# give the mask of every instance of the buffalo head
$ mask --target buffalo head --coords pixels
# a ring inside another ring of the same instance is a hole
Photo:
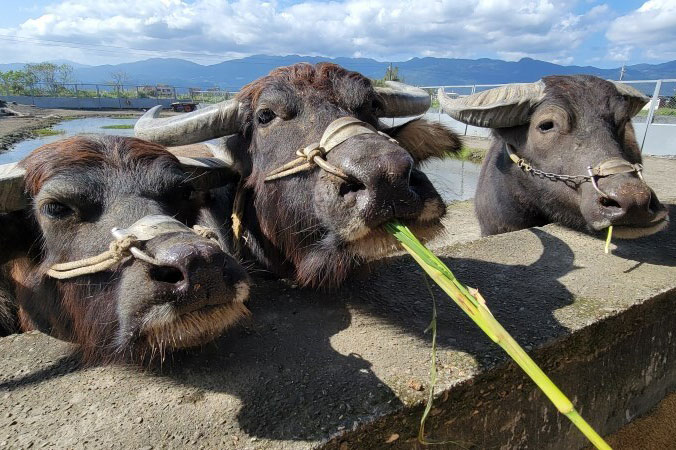
[[[80,344],[87,359],[99,361],[118,360],[145,362],[170,350],[207,343],[248,312],[242,302],[247,298],[249,287],[247,275],[238,263],[221,249],[218,221],[210,213],[208,192],[196,190],[191,171],[184,168],[175,157],[160,146],[136,138],[109,137],[75,137],[40,147],[23,160],[25,187],[31,203],[29,214],[34,244],[21,255],[16,248],[11,276],[14,281],[20,320],[24,329],[36,328],[55,337]],[[100,263],[100,256],[122,251],[118,246],[110,247],[111,242],[126,236],[134,243],[130,253],[121,253],[115,264]],[[196,225],[202,225],[199,235],[191,229]]]
[[[356,264],[394,250],[394,242],[383,229],[384,223],[396,218],[409,225],[423,238],[432,236],[441,228],[440,219],[445,211],[445,205],[428,179],[419,169],[420,163],[430,157],[441,157],[460,148],[459,141],[452,132],[438,125],[418,120],[387,130],[378,117],[404,117],[422,114],[428,109],[430,100],[425,91],[392,81],[384,87],[374,87],[366,77],[331,64],[298,64],[278,69],[244,87],[235,99],[179,116],[158,119],[159,109],[150,110],[135,126],[137,136],[168,145],[189,144],[228,135],[227,146],[243,175],[243,253],[279,276],[294,278],[302,284],[339,284]],[[269,175],[297,157],[314,151],[327,163],[317,166],[309,160],[304,170],[273,179]],[[321,149],[329,131],[338,128],[342,118],[353,124],[354,131]]]
[[[551,76],[535,83],[509,85],[458,99],[450,99],[440,89],[439,96],[442,107],[453,118],[472,125],[493,128],[496,139],[484,163],[477,190],[476,211],[484,234],[493,234],[553,222],[584,230],[597,231],[613,225],[617,237],[635,237],[648,235],[663,229],[669,223],[666,210],[642,176],[641,155],[630,119],[646,104],[648,98],[632,87],[591,76]]]

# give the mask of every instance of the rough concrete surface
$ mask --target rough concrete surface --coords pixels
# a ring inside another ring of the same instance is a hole
[[[346,448],[380,447],[396,434],[395,447],[407,448],[413,445],[423,401],[427,393],[429,337],[423,334],[431,315],[431,301],[417,266],[405,255],[378,265],[337,292],[324,293],[295,289],[277,281],[259,280],[251,295],[252,318],[201,351],[177,355],[159,368],[144,372],[132,367],[80,368],[68,345],[34,332],[1,339],[0,396],[0,439],[13,447],[52,445],[59,447],[170,447],[307,448],[322,445]],[[676,228],[638,241],[620,242],[613,255],[604,255],[600,239],[552,226],[462,243],[437,251],[463,281],[481,289],[495,315],[576,403],[583,415],[603,433],[613,432],[632,418],[652,408],[676,383],[675,348],[671,331],[676,323],[676,312],[672,307],[676,294]],[[584,440],[515,367],[436,289],[439,306],[439,393],[428,429],[432,438],[451,439],[475,448],[574,448],[584,445]]]
[[[253,316],[204,349],[177,354],[151,370],[117,366],[81,367],[71,346],[36,332],[0,338],[0,445],[10,448],[341,448],[415,448],[420,415],[428,392],[430,337],[423,333],[431,318],[431,300],[419,269],[408,256],[399,255],[364,270],[337,292],[314,292],[257,276],[249,304]],[[432,242],[437,252],[466,284],[480,288],[495,315],[574,402],[581,414],[605,435],[653,408],[676,384],[674,332],[676,324],[676,228],[637,241],[616,241],[612,255],[604,255],[602,239],[551,226],[480,239],[470,201],[453,204],[446,220],[447,234]],[[519,370],[439,290],[434,290],[439,307],[438,380],[435,403],[428,425],[428,438],[457,442],[466,448],[581,448],[585,439],[562,417]],[[676,195],[672,180],[676,161],[646,159],[646,177],[663,200]],[[620,448],[633,448],[626,428],[610,440]]]

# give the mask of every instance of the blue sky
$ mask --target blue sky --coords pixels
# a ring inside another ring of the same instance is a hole
[[[528,57],[564,64],[616,67],[624,63],[658,63],[676,59],[676,0],[618,1],[582,0],[528,0],[517,2],[510,0],[311,0],[59,0],[18,1],[0,0],[0,62],[30,62],[65,58],[83,64],[115,63],[155,57],[179,57],[205,64],[253,54],[289,54],[366,57],[395,61],[424,56],[470,58],[486,57],[513,60]]]

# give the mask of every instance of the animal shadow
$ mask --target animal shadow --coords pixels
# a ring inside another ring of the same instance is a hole
[[[621,240],[614,241],[617,247],[612,251],[613,255],[637,262],[636,267],[645,263],[672,267],[676,265],[676,227],[672,222],[667,229],[653,235],[637,239]],[[671,220],[676,220],[676,205],[672,204],[666,204]],[[659,252],[655,250],[659,248]]]
[[[540,229],[535,228],[530,230],[541,242],[543,249],[538,259],[529,265],[513,264],[502,264],[467,258],[441,258],[459,279],[468,286],[478,288],[494,316],[521,345],[530,348],[562,334],[567,329],[554,317],[553,312],[574,302],[572,294],[558,279],[578,268],[574,264],[574,253],[564,241]],[[387,283],[359,282],[347,287],[353,293],[351,306],[368,314],[376,315],[419,338],[430,340],[423,332],[432,318],[432,303],[430,294],[423,280],[421,269],[408,256],[390,259],[386,266],[378,269],[371,279],[388,278]],[[435,285],[431,287],[437,303],[437,330],[439,347],[463,351],[473,356],[481,367],[487,368],[505,359],[504,352],[487,337],[460,309],[444,292]],[[511,250],[512,254],[519,254],[525,251],[517,246]]]
[[[355,344],[354,353],[342,354],[332,348],[330,338],[351,326],[351,315],[340,293],[328,295],[319,302],[317,292],[301,289],[294,289],[280,281],[256,280],[256,285],[251,294],[250,308],[254,317],[247,323],[237,327],[198,354],[184,355],[167,369],[164,374],[177,382],[201,389],[232,394],[239,398],[241,405],[237,417],[239,427],[251,436],[289,440],[316,440],[345,428],[351,428],[355,418],[370,416],[385,408],[399,404],[395,394],[371,371],[371,364],[359,355],[359,346]]]
[[[374,346],[382,343],[361,342],[359,331],[353,327],[348,333],[354,344],[353,354],[341,354],[332,347],[330,338],[350,327],[354,313],[373,315],[407,333],[429,341],[429,335],[422,334],[431,319],[431,300],[419,269],[409,256],[390,259],[367,277],[358,277],[336,292],[324,294],[302,289],[293,289],[280,282],[259,280],[251,296],[252,321],[243,327],[238,327],[219,340],[217,345],[193,356],[187,355],[164,374],[180,383],[237,396],[242,403],[237,418],[240,428],[255,437],[290,440],[315,440],[352,426],[353,420],[375,416],[402,404],[393,391],[375,375],[369,362],[358,355],[361,346]],[[466,284],[481,288],[493,312],[520,343],[534,345],[546,338],[560,334],[562,327],[553,316],[553,311],[571,303],[572,294],[556,279],[575,269],[572,251],[564,242],[540,230],[534,230],[545,250],[532,265],[509,265],[462,258],[447,258],[446,262]],[[482,334],[444,294],[437,290],[439,346],[461,350],[474,356],[483,367],[504,360],[500,350]]]

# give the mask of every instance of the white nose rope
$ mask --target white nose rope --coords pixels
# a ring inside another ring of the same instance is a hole
[[[147,241],[159,236],[172,233],[189,231],[205,238],[217,241],[218,236],[214,230],[196,225],[192,229],[177,220],[165,215],[149,215],[142,218],[126,229],[114,228],[110,231],[116,239],[110,243],[109,249],[95,256],[70,262],[54,264],[47,272],[48,276],[57,279],[66,279],[104,271],[118,264],[129,257],[134,257],[150,264],[160,266],[164,264],[136,247],[139,243]]]

